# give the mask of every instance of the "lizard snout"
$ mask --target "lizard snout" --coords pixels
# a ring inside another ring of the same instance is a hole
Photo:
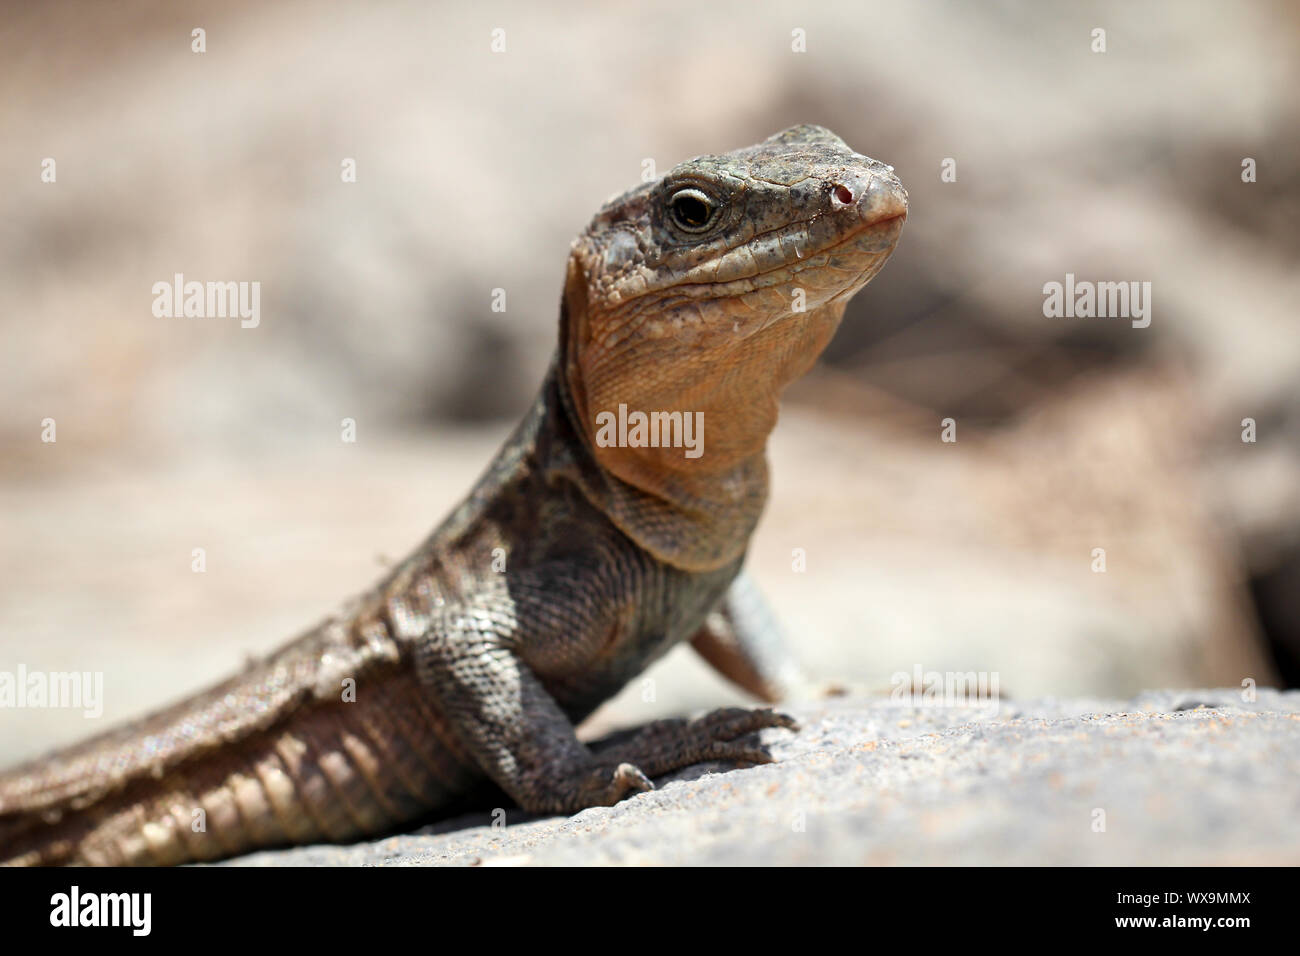
[[[906,191],[896,177],[891,174],[885,175],[873,170],[864,170],[860,172],[847,172],[829,181],[829,187],[832,209],[835,213],[854,211],[863,223],[870,225],[907,217],[908,199]]]

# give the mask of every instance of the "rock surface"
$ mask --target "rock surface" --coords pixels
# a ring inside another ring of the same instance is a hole
[[[318,846],[254,854],[231,862],[237,865],[584,865],[1169,864],[1300,864],[1300,692],[1260,691],[1253,702],[1235,690],[1149,692],[1129,701],[1051,698],[926,708],[884,698],[845,698],[787,707],[803,724],[801,732],[768,731],[763,735],[778,763],[742,769],[700,765],[657,782],[658,789],[607,808],[592,808],[571,817],[530,817],[512,809],[505,811],[506,827],[493,827],[490,813],[466,815],[411,834],[350,846]]]

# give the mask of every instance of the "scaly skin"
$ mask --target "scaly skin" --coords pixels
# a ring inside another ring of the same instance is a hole
[[[377,835],[448,807],[490,778],[525,810],[569,813],[652,788],[649,778],[707,759],[754,763],[771,759],[752,734],[794,722],[769,710],[723,709],[694,721],[662,720],[617,746],[588,748],[575,737],[574,726],[680,640],[690,640],[710,664],[769,701],[798,678],[790,658],[773,637],[760,599],[739,571],[768,489],[765,447],[782,390],[811,366],[833,335],[848,299],[880,269],[895,246],[907,211],[906,194],[888,167],[853,152],[830,131],[805,125],[729,154],[697,158],[607,204],[572,246],[562,300],[559,348],[536,403],[463,504],[385,580],[330,619],[229,681],[175,706],[0,776],[0,860],[12,863],[164,864],[215,859],[260,847]],[[681,447],[605,447],[598,439],[597,414],[628,410],[703,412],[703,455],[689,459]]]

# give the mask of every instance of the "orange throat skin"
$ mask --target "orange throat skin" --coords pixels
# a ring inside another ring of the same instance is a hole
[[[699,340],[662,337],[627,350],[609,350],[591,338],[585,286],[572,265],[565,295],[565,310],[570,322],[561,372],[582,441],[612,481],[584,482],[584,491],[626,534],[665,563],[693,572],[713,571],[741,558],[766,503],[768,489],[767,440],[778,420],[780,393],[813,365],[835,332],[846,308],[844,299],[799,316],[776,321],[749,335],[738,335],[701,348]],[[674,439],[693,438],[692,446]]]

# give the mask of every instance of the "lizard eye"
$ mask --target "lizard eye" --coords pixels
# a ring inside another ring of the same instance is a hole
[[[713,217],[714,209],[712,201],[698,189],[686,188],[675,193],[669,201],[669,210],[674,223],[685,232],[702,232],[708,227]]]

